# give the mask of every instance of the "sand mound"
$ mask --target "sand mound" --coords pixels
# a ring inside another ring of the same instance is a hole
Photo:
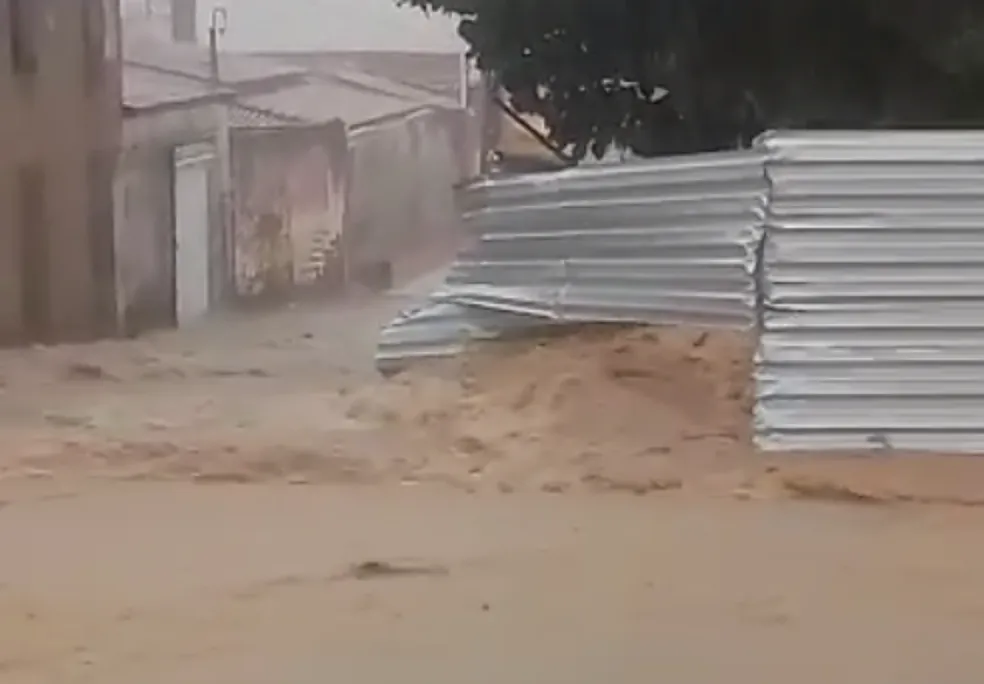
[[[690,471],[707,472],[709,464],[740,463],[750,455],[751,345],[749,338],[734,332],[669,329],[599,327],[538,342],[500,343],[476,350],[450,372],[409,373],[358,398],[351,409],[354,417],[374,419],[388,430],[403,433],[414,478],[451,480],[506,489],[530,485],[559,490],[580,486],[644,491],[679,487]]]

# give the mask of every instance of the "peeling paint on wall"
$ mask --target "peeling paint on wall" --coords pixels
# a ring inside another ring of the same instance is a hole
[[[336,121],[326,125],[282,128],[240,129],[233,132],[232,150],[236,221],[235,247],[236,291],[241,297],[281,297],[298,287],[342,283],[344,266],[339,255],[345,210],[348,156],[344,125]]]

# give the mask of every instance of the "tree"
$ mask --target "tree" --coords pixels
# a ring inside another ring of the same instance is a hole
[[[765,0],[395,0],[429,12],[449,12],[460,17],[460,31],[482,69],[495,76],[520,111],[538,114],[546,121],[553,139],[581,159],[589,150],[598,155],[614,143],[645,155],[727,148],[769,127],[885,127],[951,125],[984,120],[984,3],[979,0]]]

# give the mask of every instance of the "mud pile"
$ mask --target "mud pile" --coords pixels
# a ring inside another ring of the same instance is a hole
[[[355,400],[351,415],[374,420],[391,435],[400,434],[409,478],[434,479],[505,489],[525,487],[564,490],[576,487],[627,489],[641,491],[677,488],[693,473],[719,472],[732,466],[737,468],[751,456],[751,341],[736,332],[643,328],[599,327],[537,342],[499,343],[476,350],[452,370],[409,373]]]

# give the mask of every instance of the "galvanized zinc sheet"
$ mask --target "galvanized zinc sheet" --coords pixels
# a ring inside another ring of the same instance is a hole
[[[466,225],[477,237],[474,247],[458,257],[443,288],[424,309],[395,321],[382,332],[378,361],[389,369],[417,357],[456,354],[468,338],[494,336],[500,331],[554,324],[597,322],[681,323],[750,328],[755,322],[755,268],[767,190],[761,153],[735,152],[591,167],[487,181],[474,186],[469,193]]]
[[[762,289],[764,308],[757,366],[756,438],[767,449],[874,449],[984,451],[984,132],[870,133],[772,134],[760,140],[772,189],[766,221]]]

